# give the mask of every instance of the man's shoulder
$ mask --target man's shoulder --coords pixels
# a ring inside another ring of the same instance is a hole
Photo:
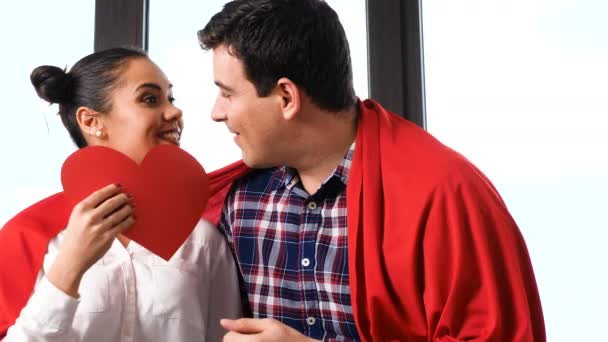
[[[275,168],[259,169],[253,170],[236,183],[233,189],[233,193],[240,192],[246,192],[252,194],[263,194],[272,191],[276,188],[277,181],[281,178],[283,173],[279,167],[273,167]]]
[[[237,210],[246,209],[258,208],[258,204],[265,201],[278,187],[282,173],[280,168],[270,168],[266,169],[255,169],[233,184],[224,203],[224,208],[230,212]],[[223,215],[227,213],[225,211]]]

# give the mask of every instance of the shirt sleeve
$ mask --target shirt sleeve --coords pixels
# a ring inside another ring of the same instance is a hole
[[[60,342],[79,341],[78,336],[72,328],[72,324],[79,301],[79,299],[74,298],[66,294],[53,285],[46,277],[41,269],[38,277],[34,291],[26,305],[22,310],[14,325],[9,328],[6,336],[1,342],[15,342],[19,341],[38,342]]]
[[[222,209],[218,226],[219,230],[221,231],[232,248],[233,240],[232,228],[231,227],[232,206],[234,199],[234,193],[232,192],[227,195],[225,200],[224,205]]]
[[[242,314],[242,307],[237,270],[233,256],[228,246],[223,237],[214,245],[207,247],[208,257],[212,260],[210,272],[208,276],[210,280],[207,331],[206,341],[221,341],[226,332],[220,325],[220,319],[226,318],[231,319],[241,318]]]

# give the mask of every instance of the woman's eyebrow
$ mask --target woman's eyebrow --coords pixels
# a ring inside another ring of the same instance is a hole
[[[136,88],[135,91],[136,92],[142,88],[151,88],[159,90],[162,90],[162,87],[159,85],[155,83],[143,83]],[[169,84],[168,88],[171,89],[173,86],[173,84]]]

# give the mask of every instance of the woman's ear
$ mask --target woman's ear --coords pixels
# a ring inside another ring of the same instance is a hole
[[[76,118],[80,128],[85,135],[94,136],[98,138],[103,138],[105,135],[102,119],[99,113],[95,111],[88,107],[82,106],[76,110]]]
[[[301,106],[301,95],[300,91],[298,87],[294,82],[287,78],[280,78],[277,82],[275,90],[279,96],[281,100],[281,109],[285,120],[290,120],[296,117],[296,115],[300,112]]]

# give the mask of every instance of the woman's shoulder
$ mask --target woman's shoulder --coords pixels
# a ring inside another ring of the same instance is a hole
[[[171,258],[170,263],[175,263],[176,261],[199,265],[210,265],[210,260],[214,260],[221,256],[230,255],[229,249],[225,238],[221,231],[207,220],[201,219],[197,224],[190,235],[178,250]]]
[[[223,234],[218,227],[217,227],[210,222],[204,219],[200,219],[187,240],[187,242],[192,243],[203,245],[212,246],[216,246],[225,243],[225,238]]]

